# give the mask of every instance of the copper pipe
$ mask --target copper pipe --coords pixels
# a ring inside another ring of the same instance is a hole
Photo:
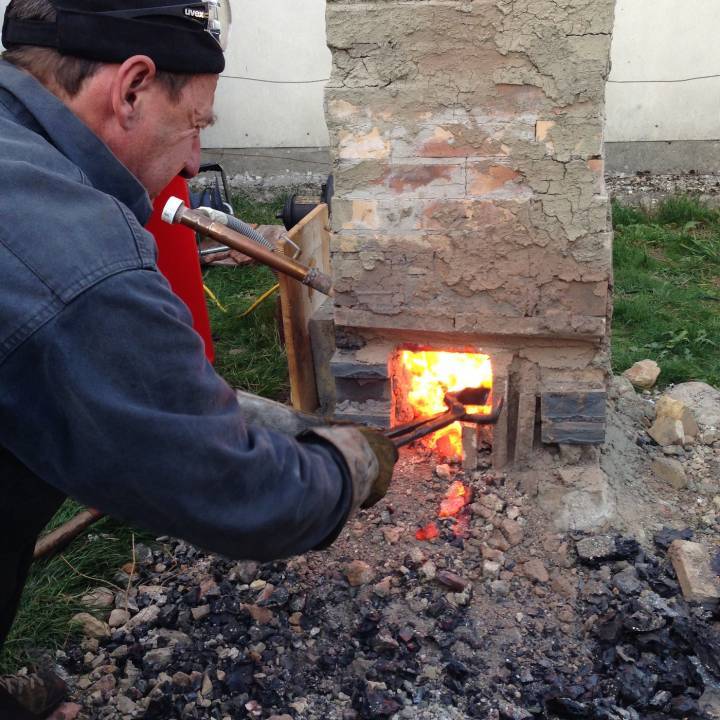
[[[332,278],[315,268],[310,268],[280,253],[272,252],[224,225],[212,220],[202,213],[191,209],[176,198],[170,198],[163,214],[163,220],[171,224],[182,224],[201,234],[240,252],[326,295],[333,296]]]

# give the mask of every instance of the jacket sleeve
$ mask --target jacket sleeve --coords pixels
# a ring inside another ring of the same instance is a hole
[[[158,273],[148,270],[133,270],[109,277],[82,294],[23,343],[0,367],[0,442],[44,481],[81,502],[161,534],[177,536],[229,557],[268,560],[300,553],[331,542],[345,522],[353,501],[347,466],[335,449],[319,440],[298,441],[275,432],[245,424],[233,392],[205,360],[202,342],[189,325],[191,316]]]

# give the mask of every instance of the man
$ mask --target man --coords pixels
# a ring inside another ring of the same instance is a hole
[[[6,12],[2,41],[7,50],[0,64],[0,319],[0,494],[5,510],[0,535],[0,644],[10,628],[37,535],[67,496],[162,534],[172,534],[231,557],[269,560],[327,546],[337,537],[352,510],[385,494],[397,456],[391,444],[380,435],[352,428],[317,428],[296,438],[246,423],[243,404],[205,361],[201,339],[191,330],[189,313],[156,270],[154,240],[142,229],[151,211],[150,200],[176,175],[192,176],[199,168],[201,130],[213,121],[212,105],[218,77],[223,68],[221,4],[216,1],[168,6],[168,0],[12,0]],[[60,700],[58,691],[46,677],[0,679],[0,717],[44,717]]]

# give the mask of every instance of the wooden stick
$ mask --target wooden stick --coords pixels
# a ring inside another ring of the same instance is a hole
[[[34,552],[34,560],[38,560],[61,550],[86,529],[102,518],[104,514],[97,510],[90,508],[79,513],[69,521],[39,539],[36,544]]]

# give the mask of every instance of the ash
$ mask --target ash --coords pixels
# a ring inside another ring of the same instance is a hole
[[[152,547],[137,547],[137,568],[130,593],[116,592],[101,615],[107,620],[86,628],[90,636],[57,654],[86,718],[168,718],[367,720],[374,718],[406,718],[422,720],[577,718],[608,720],[720,717],[720,624],[713,608],[685,602],[666,549],[679,536],[714,546],[719,528],[707,494],[707,463],[716,460],[720,447],[700,445],[683,451],[689,472],[697,467],[704,486],[668,491],[648,475],[634,478],[656,497],[655,516],[644,517],[643,545],[628,532],[609,528],[597,533],[559,532],[510,476],[494,472],[465,473],[412,451],[404,451],[391,493],[381,504],[357,517],[329,551],[269,564],[229,561],[165,537]],[[654,396],[629,396],[627,389],[611,410],[619,415],[613,453],[632,453],[635,474],[661,450],[648,442],[646,431]],[[474,492],[466,530],[456,537],[455,519],[437,519],[439,503],[453,481],[461,481]],[[418,542],[414,533],[434,520],[441,535],[430,542]],[[124,587],[129,577],[120,573],[117,584]]]

